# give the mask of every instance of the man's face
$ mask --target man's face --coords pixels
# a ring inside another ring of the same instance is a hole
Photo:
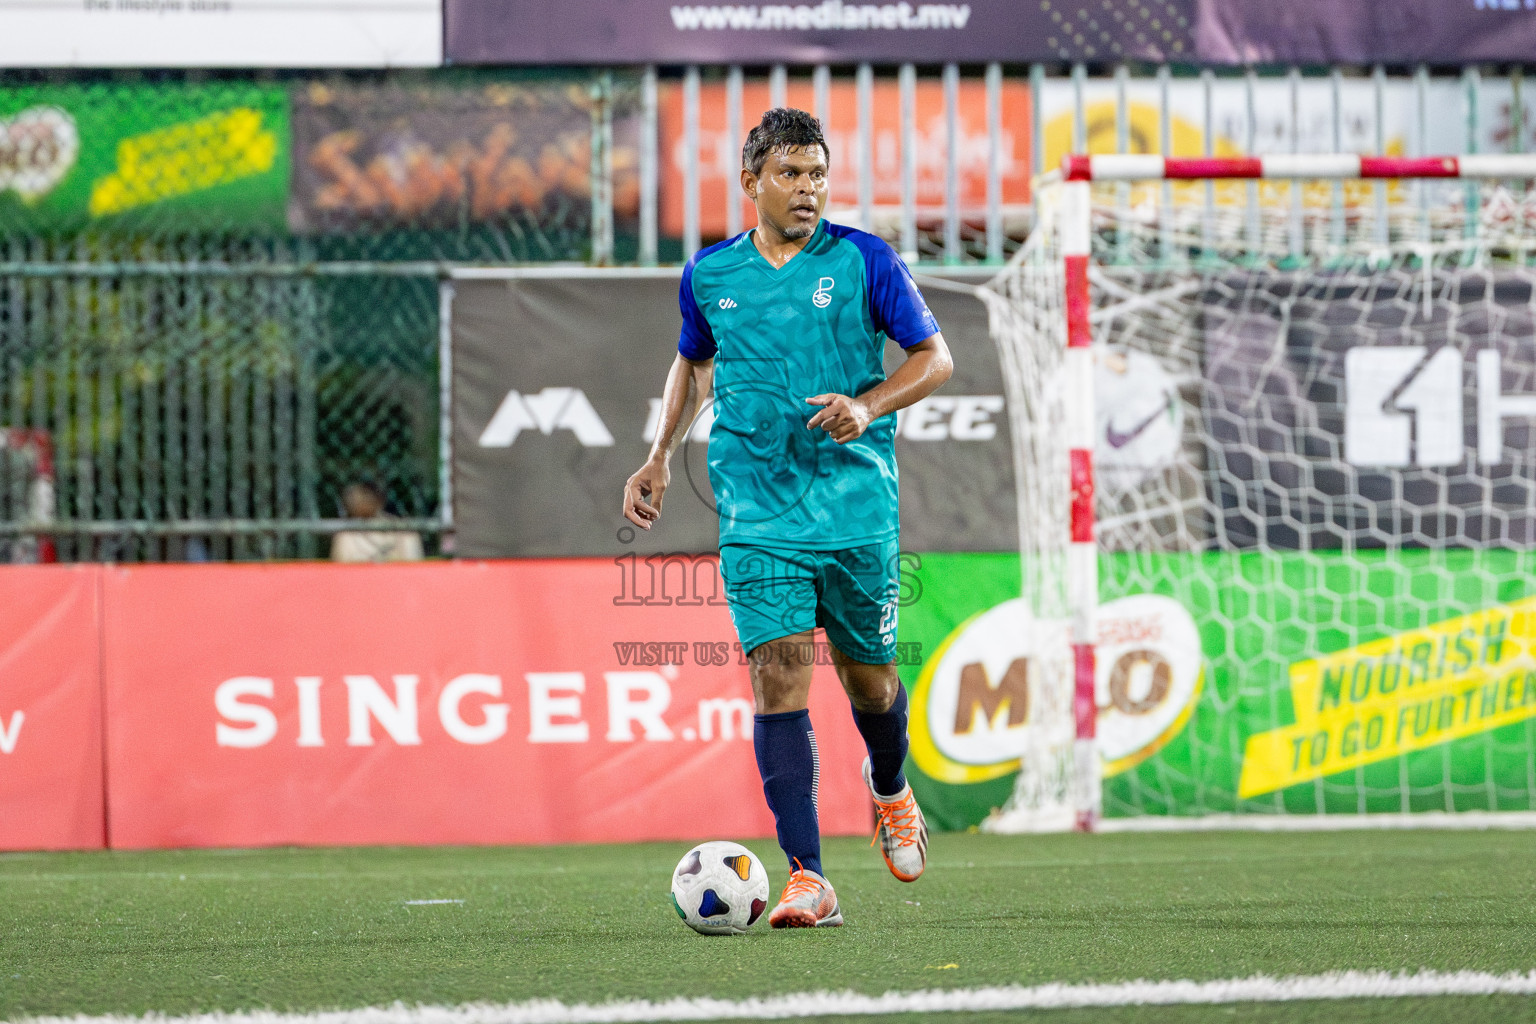
[[[765,158],[760,173],[755,175],[745,168],[742,173],[743,188],[756,204],[760,222],[776,231],[786,239],[802,239],[813,234],[824,209],[828,197],[827,178],[828,164],[826,155],[821,146],[809,146],[771,152]]]

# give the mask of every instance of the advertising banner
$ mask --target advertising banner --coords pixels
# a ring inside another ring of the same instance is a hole
[[[1334,0],[1299,0],[1278,4],[1263,0],[1200,0],[1196,50],[1202,62],[1229,64],[1298,63],[1318,64],[1429,63],[1473,63],[1483,61],[1523,61],[1536,51],[1536,8],[1522,0],[1374,0],[1362,3],[1339,3]]]
[[[662,518],[653,531],[634,530],[620,512],[623,483],[646,459],[659,413],[662,386],[676,353],[678,270],[538,274],[454,282],[452,342],[454,516],[458,554],[470,557],[597,556],[715,550],[719,535],[706,461],[710,416],[707,408],[673,458]],[[919,279],[955,359],[956,372],[942,392],[898,414],[897,452],[901,479],[902,545],[908,550],[1000,550],[1014,544],[1015,524],[1011,453],[999,367],[983,304],[963,287]],[[889,344],[887,372],[904,358]]]
[[[1446,551],[1110,554],[1101,558],[1097,701],[1107,816],[1231,813],[1363,813],[1536,809],[1530,765],[1536,761],[1536,553],[1487,549]],[[899,668],[912,692],[912,754],[908,772],[931,824],[947,828],[972,826],[1008,799],[1029,714],[1028,642],[1018,601],[1019,562],[1014,555],[930,554],[911,570],[920,598],[901,611],[899,636],[926,660]]]
[[[289,221],[296,232],[353,231],[401,226],[452,228],[519,217],[531,223],[548,223],[569,207],[583,223],[590,217],[592,114],[586,83],[552,81],[498,82],[470,88],[407,85],[343,86],[317,82],[295,92],[293,197]],[[620,222],[638,217],[638,117],[630,110],[614,117],[614,212]]]
[[[246,83],[207,85],[37,85],[0,89],[0,229],[32,232],[77,231],[90,225],[126,229],[173,219],[178,228],[274,231],[283,228],[289,176],[289,104],[285,90]]]
[[[720,591],[714,558],[667,560],[576,560],[369,566],[163,566],[105,569],[105,658],[111,845],[116,848],[306,844],[544,843],[765,837],[774,834],[753,754],[751,689]],[[811,707],[821,753],[820,819],[827,835],[865,834],[873,812],[859,769],[865,750],[829,664],[817,669]]]
[[[545,0],[447,0],[447,57],[457,63],[729,63],[978,62],[1113,62],[1127,60],[1218,65],[1523,61],[1536,51],[1536,9],[1521,0],[1371,0],[1348,4],[1317,0],[1280,4],[1259,0],[1154,0],[1108,5],[1088,0],[1019,4],[998,0],[971,0],[965,3],[861,3],[850,0],[809,0],[799,3],[679,3],[672,0],[638,0],[619,6],[592,1],[557,5]]]
[[[660,106],[660,150],[672,171],[662,176],[660,211],[662,232],[682,236],[684,195],[680,186],[690,159],[700,169],[699,208],[701,233],[721,238],[728,233],[727,207],[732,200],[740,205],[740,225],[751,226],[756,213],[740,189],[741,152],[746,133],[771,105],[766,81],[745,82],[740,111],[740,138],[729,137],[725,83],[709,82],[699,90],[699,151],[689,154],[684,139],[682,89],[674,84],[663,85]],[[945,206],[945,174],[950,149],[942,81],[920,79],[916,85],[914,151],[916,167],[914,199],[920,219],[941,217]],[[963,215],[980,220],[985,212],[989,148],[985,83],[975,78],[960,82],[957,129],[959,204]],[[831,209],[856,210],[861,157],[856,86],[849,80],[832,82],[822,127],[828,143],[833,186],[829,201]],[[875,81],[871,107],[870,146],[874,206],[898,211],[901,204],[901,105],[898,85],[893,77]],[[1002,85],[999,167],[1002,204],[1020,207],[1030,201],[1031,106],[1026,82],[1011,78]],[[812,82],[797,78],[789,83],[785,102],[800,109],[815,110]]]
[[[30,68],[55,67],[374,68],[441,65],[442,16],[440,0],[306,0],[302,3],[278,4],[253,0],[6,0],[0,4],[6,30],[0,34],[0,66]]]
[[[99,628],[99,589],[97,567],[51,567],[29,566],[0,569],[0,850],[91,849],[105,845]]]
[[[13,567],[0,574],[0,590],[14,592],[0,684],[0,849],[94,848],[104,843],[102,680],[113,847],[374,843],[524,843],[770,835],[750,746],[750,690],[722,600],[714,558],[674,557],[388,566]],[[1536,810],[1536,552],[1460,550],[1386,552],[1146,553],[1102,557],[1097,691],[1105,808],[1108,816]],[[1012,554],[932,553],[905,558],[897,666],[912,694],[910,775],[933,828],[967,828],[1008,799],[1034,699],[1026,621],[1018,606],[1018,559]],[[868,826],[868,800],[856,773],[863,749],[829,666],[818,666],[812,702],[823,761],[820,816],[828,834],[856,834]]]
[[[446,54],[453,63],[569,64],[574,63],[849,63],[857,61],[939,61],[1188,60],[1193,54],[1196,0],[1148,0],[1107,8],[1092,0],[1021,4],[1005,0],[972,0],[960,3],[863,3],[846,0],[772,4],[676,3],[671,0],[633,0],[622,5],[598,2],[554,3],[549,0],[447,0]]]
[[[1402,544],[1536,546],[1536,441],[1530,394],[1536,387],[1536,300],[1529,277],[1493,270],[1423,272],[1416,268],[1371,275],[1273,274],[1255,278],[1240,272],[1209,282],[1203,344],[1205,433],[1222,470],[1210,498],[1221,507],[1223,536],[1229,545],[1316,548]]]

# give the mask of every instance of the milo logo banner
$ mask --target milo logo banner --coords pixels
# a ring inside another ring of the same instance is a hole
[[[1505,550],[1415,550],[1402,552],[1135,553],[1102,556],[1096,686],[1106,816],[1515,810],[1536,808],[1536,588],[1536,553]],[[1010,798],[1022,753],[1043,740],[1040,709],[1052,696],[1042,688],[1037,652],[1046,625],[1033,622],[1019,594],[1019,560],[1012,554],[925,554],[909,566],[911,600],[901,611],[901,641],[922,656],[900,666],[913,706],[909,773],[932,823],[945,829],[972,826]]]
[[[138,230],[150,225],[173,225],[179,230],[278,230],[284,226],[289,174],[288,100],[285,91],[242,82],[214,86],[142,85],[64,85],[0,89],[0,232],[70,232],[96,226]]]

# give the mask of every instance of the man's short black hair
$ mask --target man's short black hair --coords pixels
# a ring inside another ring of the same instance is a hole
[[[759,124],[750,130],[742,151],[742,166],[755,175],[759,174],[768,153],[818,145],[829,161],[830,155],[819,120],[806,111],[794,108],[774,108],[765,112]]]

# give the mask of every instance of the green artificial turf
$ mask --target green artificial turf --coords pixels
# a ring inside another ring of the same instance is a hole
[[[928,875],[912,886],[891,879],[877,853],[856,840],[828,841],[824,859],[849,921],[843,929],[773,932],[761,925],[743,937],[698,937],[679,923],[668,898],[669,873],[687,844],[558,848],[351,849],[0,855],[0,1020],[32,1015],[343,1008],[395,1002],[447,1004],[553,997],[569,1002],[704,995],[728,998],[830,989],[870,993],[919,988],[1319,973],[1337,969],[1529,971],[1536,963],[1536,832],[1411,832],[1277,834],[935,835]],[[1058,1012],[1030,1017],[1051,1022],[1378,1020],[1454,1019],[1521,1019],[1533,1003],[1504,998],[1331,1003],[1300,1017],[1304,1005]],[[778,886],[785,874],[772,842],[753,842]],[[1020,1015],[937,1017],[974,1024]],[[462,903],[408,907],[414,899],[462,899]]]

